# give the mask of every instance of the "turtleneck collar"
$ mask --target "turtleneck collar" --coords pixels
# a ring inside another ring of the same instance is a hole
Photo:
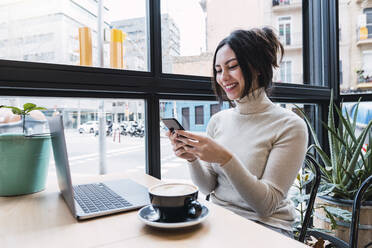
[[[241,114],[250,114],[263,112],[269,107],[273,105],[271,101],[267,96],[265,91],[264,88],[258,88],[249,94],[249,95],[242,98],[234,101],[236,105],[237,106],[233,109],[236,111]]]

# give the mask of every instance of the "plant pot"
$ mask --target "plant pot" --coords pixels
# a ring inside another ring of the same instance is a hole
[[[348,210],[348,211],[352,212],[352,208],[353,200],[348,200],[338,199],[328,196],[318,196],[315,203],[314,224],[315,227],[325,229],[331,230],[331,226],[330,221],[326,216],[325,210],[317,208],[320,205],[328,205],[330,206]],[[368,243],[372,242],[372,201],[365,201],[361,207],[359,223],[358,242],[358,247],[365,247]],[[333,235],[345,241],[345,242],[349,242],[350,230],[350,223],[347,223],[341,220],[337,220],[337,229],[334,231]]]
[[[7,196],[20,195],[38,192],[44,190],[47,176],[50,154],[51,140],[50,135],[25,136],[22,134],[0,134],[0,196]]]
[[[20,121],[9,123],[0,123],[0,134],[9,133],[14,133],[12,134],[18,133],[22,133],[22,122],[20,119]]]

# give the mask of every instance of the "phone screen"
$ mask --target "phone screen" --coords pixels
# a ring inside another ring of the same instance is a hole
[[[161,119],[165,126],[172,132],[175,130],[184,130],[184,129],[181,124],[176,120],[178,119],[172,118],[163,118]]]

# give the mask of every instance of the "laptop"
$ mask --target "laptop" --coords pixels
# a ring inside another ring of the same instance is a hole
[[[52,139],[52,144],[55,162],[58,184],[63,197],[66,203],[75,217],[79,220],[91,218],[121,212],[138,209],[151,203],[150,202],[147,188],[129,179],[124,179],[112,181],[96,182],[96,183],[77,185],[72,185],[69,163],[67,152],[62,116],[56,116],[54,117],[48,117],[48,121]]]

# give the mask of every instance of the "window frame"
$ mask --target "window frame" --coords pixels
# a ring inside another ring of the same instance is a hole
[[[145,99],[146,139],[146,173],[161,179],[160,158],[160,114],[159,103],[160,99],[187,100],[216,100],[211,87],[211,78],[199,76],[168,74],[162,72],[160,0],[146,0],[147,26],[149,33],[149,59],[148,72],[77,66],[4,60],[0,60],[0,95],[9,96],[35,96],[105,98],[116,98]],[[285,83],[277,83],[270,97],[273,101],[289,103],[319,104],[316,127],[319,132],[321,142],[326,139],[320,127],[320,120],[326,120],[326,114],[332,89],[336,100],[339,101],[339,88],[337,84],[339,75],[338,66],[338,1],[303,0],[302,6],[303,32],[303,63],[304,81],[303,85]],[[317,37],[322,37],[321,41]],[[320,64],[318,59],[321,57]]]
[[[285,46],[284,47],[293,45],[292,29],[292,15],[285,15],[281,16],[278,16],[277,20],[279,35],[277,36],[282,37],[284,42],[281,43]],[[287,44],[287,32],[286,34],[287,29],[286,24],[289,24],[289,44]],[[280,36],[280,25],[283,25],[283,36]],[[284,20],[282,19],[287,18],[289,19]]]

